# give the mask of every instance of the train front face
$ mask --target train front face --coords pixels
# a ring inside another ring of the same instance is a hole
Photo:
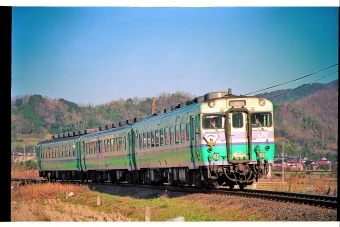
[[[202,102],[201,109],[201,149],[203,161],[212,182],[216,185],[225,185],[231,188],[238,184],[242,188],[253,183],[258,178],[267,176],[269,169],[269,165],[273,162],[275,145],[274,142],[273,105],[267,100],[255,97],[241,96],[225,96],[220,98],[215,98]]]

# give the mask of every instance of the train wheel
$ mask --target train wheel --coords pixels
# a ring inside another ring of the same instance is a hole
[[[245,185],[244,184],[240,184],[239,187],[240,189],[244,189],[245,187]]]
[[[230,189],[234,189],[234,184],[232,184],[230,185],[229,186]]]

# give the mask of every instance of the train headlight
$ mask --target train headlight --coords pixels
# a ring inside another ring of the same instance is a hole
[[[212,108],[215,107],[215,101],[213,100],[211,100],[208,102],[208,106]]]
[[[218,153],[214,153],[213,157],[216,162],[219,158],[219,154]]]
[[[264,98],[263,100],[262,97],[259,101],[259,105],[262,106],[264,106],[266,102]]]

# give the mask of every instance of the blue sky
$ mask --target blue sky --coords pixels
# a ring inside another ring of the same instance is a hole
[[[154,97],[164,92],[173,93],[180,91],[198,96],[215,91],[227,91],[230,87],[235,95],[246,94],[302,77],[338,63],[339,15],[338,7],[153,7],[27,7],[13,7],[12,16],[12,85],[11,96],[30,94],[36,94],[51,98],[61,98],[80,104],[105,104],[113,100],[133,98]],[[301,80],[271,89],[267,91],[296,87],[316,80],[337,71],[339,66],[336,66]],[[338,72],[317,82],[326,83],[338,79]]]

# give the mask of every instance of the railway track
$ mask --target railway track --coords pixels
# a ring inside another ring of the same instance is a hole
[[[135,185],[122,183],[118,184],[104,183],[99,186],[106,187],[113,187],[117,186],[129,188],[130,187],[154,190],[163,190],[187,193],[196,193],[215,194],[219,194],[252,198],[257,198],[269,200],[274,201],[278,201],[290,203],[303,204],[328,208],[337,210],[338,197],[336,196],[321,195],[315,194],[308,194],[288,192],[274,191],[265,190],[249,189],[231,189],[222,187],[216,190],[208,189],[198,189],[194,187],[173,187],[165,184],[161,186],[143,185]],[[39,184],[48,182],[44,179],[28,178],[12,178],[12,187],[17,187],[22,185],[31,184]],[[60,181],[60,183],[75,183],[79,184],[79,181]],[[93,183],[90,180],[88,184],[92,188],[99,184]]]

